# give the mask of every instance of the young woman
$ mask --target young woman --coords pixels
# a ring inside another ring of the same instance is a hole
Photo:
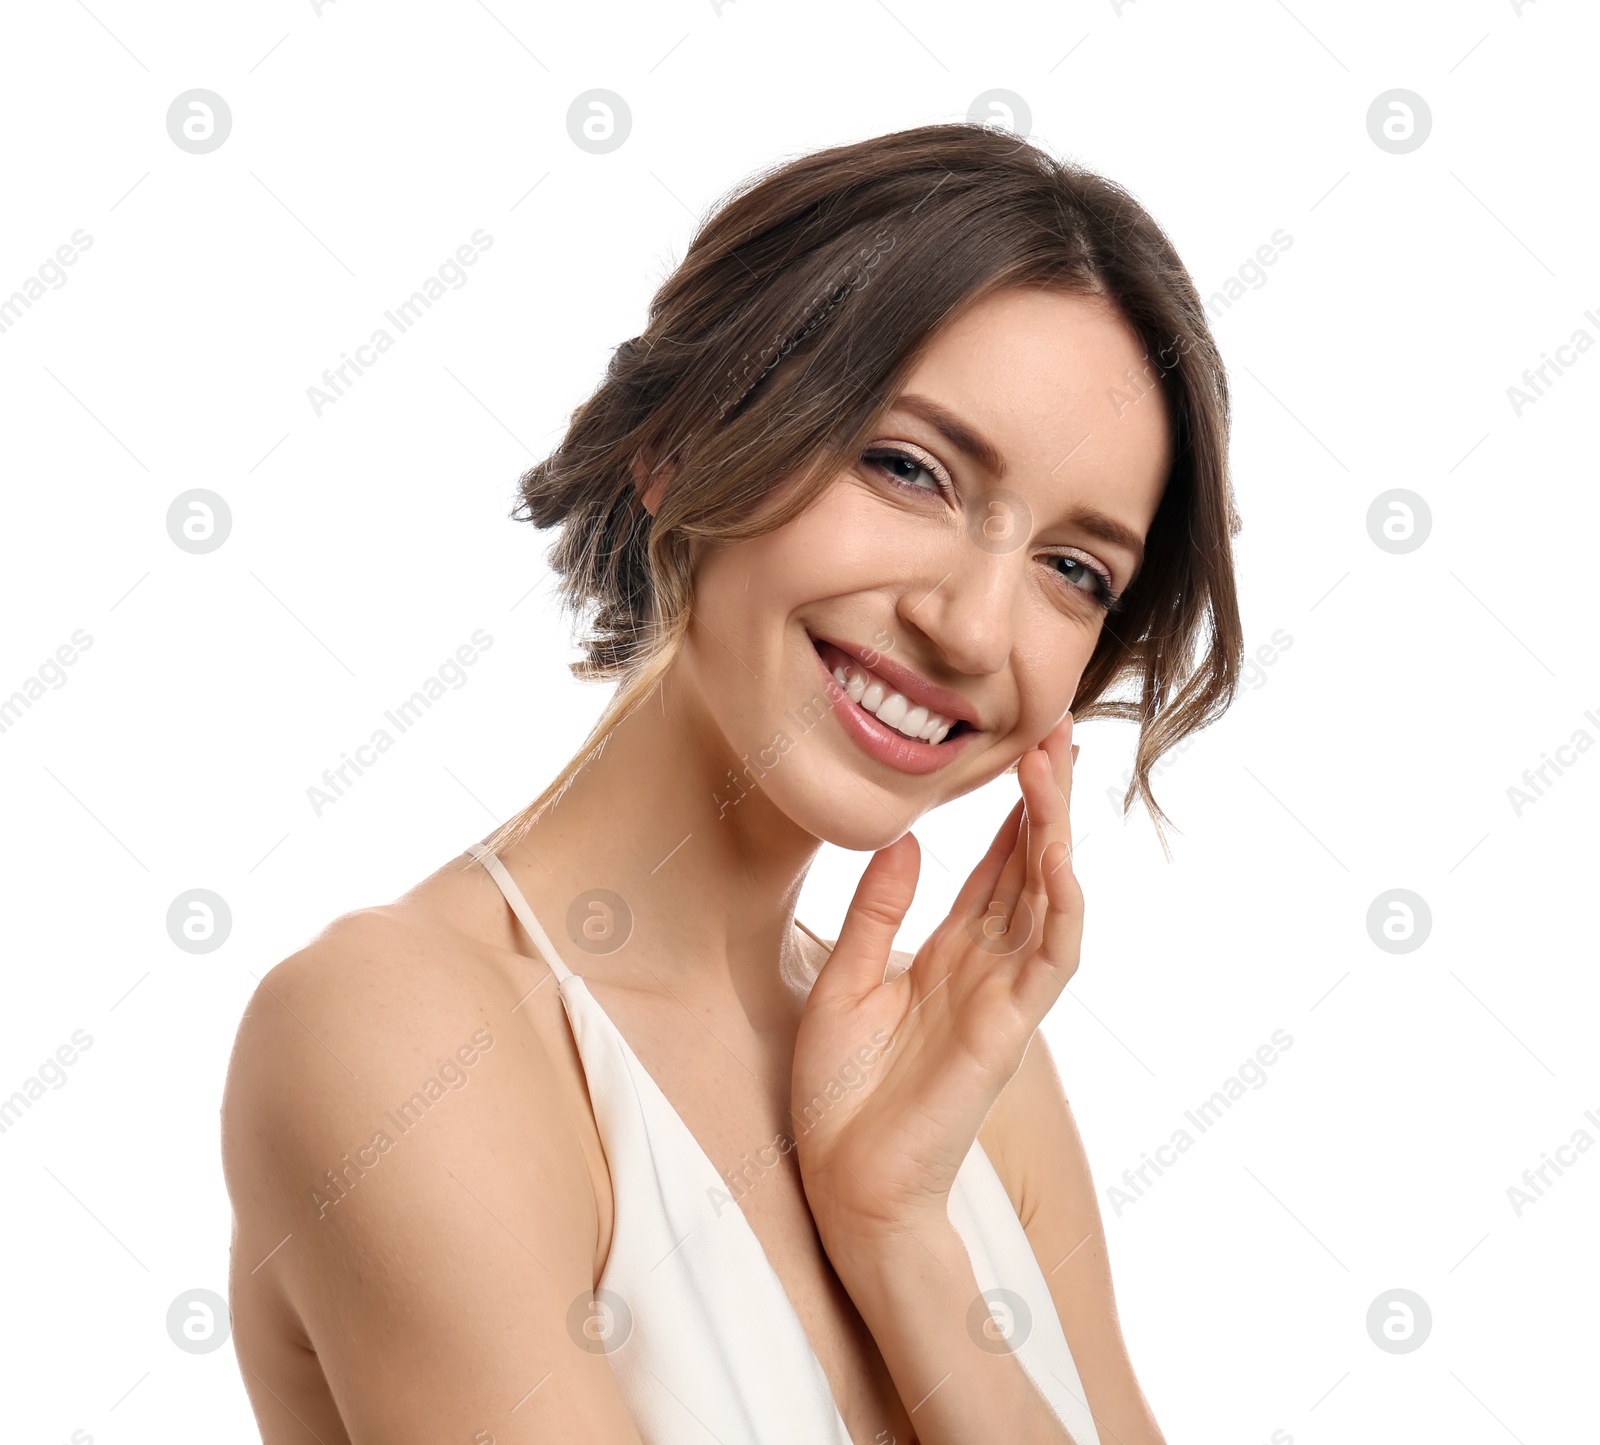
[[[980,1440],[1157,1445],[1162,1439],[1122,1343],[1093,1181],[1039,1025],[1078,966],[1083,904],[1069,855],[1073,719],[1111,714],[1140,724],[1131,807],[1161,752],[1227,707],[1239,669],[1224,373],[1192,283],[1160,228],[1124,190],[1011,137],[974,126],[941,124],[825,151],[774,169],[708,221],[554,454],[522,477],[520,516],[561,533],[551,561],[586,628],[583,674],[620,680],[585,748],[522,814],[391,904],[346,915],[268,975],[242,1020],[223,1108],[225,1163],[236,1219],[232,1261],[234,1339],[264,1440],[420,1444],[554,1441],[969,1445]],[[918,817],[1015,769],[1021,795],[931,937],[913,954],[890,951],[919,877]],[[818,940],[793,914],[820,842],[872,853],[836,942]]]

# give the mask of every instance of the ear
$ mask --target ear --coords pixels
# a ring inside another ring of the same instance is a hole
[[[642,455],[636,455],[632,463],[632,476],[646,509],[652,517],[656,515],[666,487],[676,469],[676,463],[669,463],[657,471],[651,471]]]

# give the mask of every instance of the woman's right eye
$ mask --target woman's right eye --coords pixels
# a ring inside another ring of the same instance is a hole
[[[921,457],[907,451],[893,448],[875,448],[863,453],[862,460],[878,468],[903,490],[914,492],[929,492],[941,496],[946,494],[946,487],[943,481]],[[931,486],[912,480],[920,474],[930,482]]]

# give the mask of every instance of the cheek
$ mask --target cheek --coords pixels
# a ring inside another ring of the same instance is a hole
[[[1042,628],[1036,637],[1020,642],[1012,664],[1020,703],[1018,734],[1025,739],[1041,739],[1072,705],[1074,695],[1098,640],[1098,629],[1086,627],[1062,627],[1058,625]]]
[[[694,613],[710,632],[760,674],[760,663],[772,647],[780,645],[783,628],[795,611],[829,585],[830,555],[820,547],[798,547],[778,533],[723,547],[704,559],[694,581]]]
[[[724,547],[706,558],[696,579],[696,611],[710,617],[713,611],[746,636],[767,631],[810,604],[896,586],[927,562],[928,542],[925,527],[884,504],[858,483],[840,480],[824,490],[802,514],[776,530],[749,541]]]
[[[781,720],[782,709],[796,701],[796,688],[814,683],[812,661],[802,653],[797,615],[819,599],[851,584],[839,575],[839,562],[815,532],[801,525],[804,517],[762,537],[710,549],[702,559],[693,583],[693,614],[685,659],[705,704],[737,749],[760,747]]]
[[[865,636],[881,625],[892,603],[888,600],[916,570],[914,528],[858,485],[846,482],[831,485],[802,514],[776,530],[746,541],[708,547],[700,558],[693,582],[694,610],[684,662],[685,674],[735,754],[767,746],[777,729],[793,729],[791,714],[797,709],[827,710],[817,663],[802,631],[808,622],[815,629],[822,618]]]
[[[804,600],[819,600],[892,585],[904,576],[919,538],[925,548],[927,527],[884,501],[859,482],[842,478],[823,491],[803,514],[761,541],[769,546],[761,562],[788,580],[791,595]]]

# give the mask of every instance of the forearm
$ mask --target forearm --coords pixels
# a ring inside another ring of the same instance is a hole
[[[964,1243],[947,1219],[867,1240],[834,1241],[827,1246],[835,1268],[876,1341],[922,1445],[969,1445],[976,1440],[1003,1439],[1019,1445],[1077,1445],[993,1326],[983,1329],[989,1318]]]

